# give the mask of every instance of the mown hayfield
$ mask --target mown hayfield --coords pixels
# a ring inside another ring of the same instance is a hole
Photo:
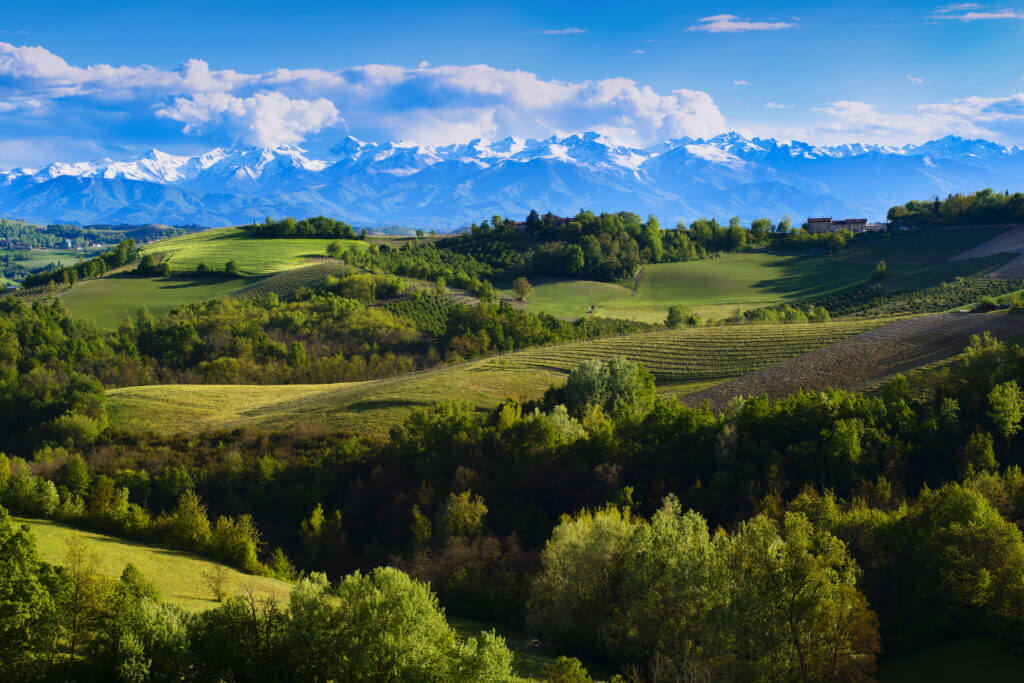
[[[108,391],[108,413],[114,429],[153,431],[160,433],[252,427],[278,429],[304,425],[317,429],[352,429],[379,435],[403,421],[414,408],[453,398],[463,399],[481,411],[489,410],[509,396],[527,400],[539,397],[552,384],[562,382],[571,369],[586,359],[622,356],[643,362],[660,380],[663,394],[681,396],[874,327],[879,323],[866,321],[766,326],[727,326],[661,331],[537,348],[391,379],[324,385],[246,386],[238,385],[171,385],[121,388]]]
[[[128,275],[106,277],[83,281],[58,296],[73,317],[92,321],[104,329],[116,329],[127,316],[134,316],[140,308],[144,307],[155,316],[163,316],[177,306],[227,295],[245,286],[246,280],[239,278],[205,277],[201,278],[173,277],[141,278]]]
[[[592,305],[597,304],[599,312],[602,304],[629,298],[632,294],[632,289],[619,284],[588,280],[540,280],[531,283],[534,291],[527,300],[527,309],[534,312],[543,312],[563,318],[575,319],[587,314]],[[504,287],[498,290],[502,297],[514,298],[517,294],[509,287]]]
[[[679,303],[690,306],[706,318],[723,319],[734,311],[788,302],[839,292],[867,279],[873,268],[859,263],[848,263],[821,256],[791,256],[760,252],[724,254],[718,258],[689,262],[646,265],[636,290],[619,284],[582,280],[542,281],[536,284],[528,302],[528,309],[568,318],[576,318],[586,314],[593,304],[597,315],[650,322],[664,321],[669,306]],[[511,290],[502,290],[503,295],[512,296]]]
[[[724,318],[734,310],[797,301],[842,291],[866,279],[872,271],[862,264],[839,261],[823,256],[789,256],[760,252],[726,254],[718,258],[692,262],[656,264],[645,268],[634,296],[600,305],[597,312],[608,317],[625,317],[653,322],[663,320],[668,306],[675,303],[688,304],[707,318]]]
[[[366,249],[368,243],[358,240],[314,239],[273,239],[253,237],[242,228],[219,228],[177,237],[155,243],[144,248],[143,253],[164,254],[173,271],[192,271],[202,262],[214,269],[222,269],[227,261],[234,261],[242,274],[248,276],[262,276],[309,264],[312,259],[325,259],[327,246],[331,243],[337,241],[352,249]]]
[[[142,544],[65,526],[52,521],[14,517],[15,523],[28,525],[34,534],[40,558],[47,562],[59,565],[65,557],[68,541],[74,537],[81,538],[89,550],[100,557],[102,572],[113,578],[119,577],[125,566],[130,563],[134,565],[159,588],[163,598],[191,611],[202,611],[218,605],[202,575],[218,564],[191,554]],[[259,598],[271,598],[285,605],[292,587],[288,582],[248,574],[229,568],[228,592],[236,594],[247,594],[250,590]]]

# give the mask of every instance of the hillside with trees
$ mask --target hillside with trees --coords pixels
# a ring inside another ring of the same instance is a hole
[[[944,199],[935,198],[929,201],[914,200],[903,205],[890,208],[887,215],[888,221],[895,226],[910,226],[917,227],[963,225],[986,225],[1024,222],[1024,193],[996,192],[991,189],[985,189],[971,194],[950,194]]]

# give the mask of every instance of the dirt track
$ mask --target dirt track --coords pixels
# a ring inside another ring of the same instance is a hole
[[[761,370],[684,397],[686,403],[697,406],[707,400],[713,409],[720,410],[734,397],[767,394],[775,398],[800,390],[818,391],[828,388],[854,389],[877,383],[892,375],[951,356],[963,350],[972,335],[987,331],[998,337],[1006,337],[1024,333],[1024,316],[995,312],[986,314],[966,314],[944,313],[901,320],[820,348],[797,357],[768,366]]]

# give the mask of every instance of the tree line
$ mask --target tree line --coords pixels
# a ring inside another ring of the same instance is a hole
[[[966,194],[950,193],[943,200],[936,197],[932,200],[915,200],[890,208],[887,215],[888,221],[895,226],[927,227],[934,226],[979,225],[1013,223],[1024,221],[1024,193],[996,192],[991,189],[985,189],[974,193]]]
[[[63,266],[49,271],[28,275],[24,281],[24,287],[29,288],[41,287],[52,283],[70,286],[81,280],[104,276],[111,269],[125,265],[137,259],[138,255],[134,239],[130,238],[121,242],[114,248],[95,257],[70,266]]]
[[[354,228],[345,222],[322,216],[317,216],[298,220],[288,217],[276,221],[268,217],[261,223],[255,222],[251,225],[241,226],[248,232],[255,237],[274,238],[321,238],[364,239],[366,232],[357,234]]]

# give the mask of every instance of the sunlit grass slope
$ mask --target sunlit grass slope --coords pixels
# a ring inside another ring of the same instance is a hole
[[[111,276],[82,282],[58,296],[73,317],[90,320],[105,329],[116,329],[127,315],[134,316],[140,308],[144,307],[155,316],[162,316],[178,306],[219,297],[229,294],[245,286],[246,280],[239,278],[204,278],[170,277],[143,278],[127,276]]]
[[[81,538],[89,551],[99,556],[103,573],[113,578],[118,578],[126,565],[131,563],[158,587],[164,599],[191,611],[201,611],[219,605],[202,575],[218,564],[191,554],[142,544],[69,527],[47,520],[15,518],[16,523],[29,525],[35,537],[40,558],[58,566],[65,557],[68,541],[74,537]],[[250,590],[259,598],[273,598],[282,604],[286,603],[292,586],[284,581],[247,574],[229,568],[228,592],[232,594],[247,594]]]
[[[227,261],[234,261],[242,275],[253,276],[266,275],[310,263],[310,259],[325,258],[327,246],[337,240],[351,249],[366,249],[368,243],[358,240],[312,239],[273,239],[253,237],[242,228],[223,228],[203,231],[158,242],[144,248],[144,253],[164,254],[174,272],[194,270],[201,262],[215,269],[221,269]]]
[[[108,391],[108,412],[113,428],[167,433],[247,427],[284,428],[306,424],[317,428],[358,430],[379,435],[405,419],[414,408],[453,398],[464,399],[481,411],[490,409],[509,396],[525,400],[539,397],[551,384],[563,381],[569,370],[585,359],[622,356],[643,362],[658,378],[664,394],[682,395],[805,352],[878,325],[872,321],[764,326],[729,326],[661,331],[532,349],[445,368],[389,379],[338,384],[266,386],[236,385],[170,385],[121,388]]]

